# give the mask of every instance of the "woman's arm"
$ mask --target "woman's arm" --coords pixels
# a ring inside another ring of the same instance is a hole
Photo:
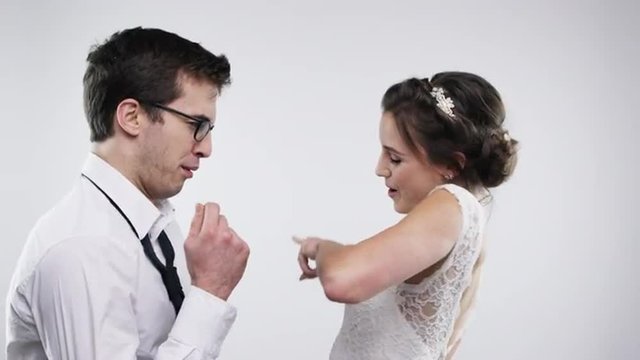
[[[303,273],[301,278],[312,278],[318,276],[326,295],[330,300],[343,303],[357,303],[370,298],[388,287],[402,282],[435,264],[449,253],[459,235],[462,225],[462,218],[460,208],[454,196],[446,190],[437,190],[423,200],[404,218],[396,224],[373,236],[354,245],[341,245],[335,242],[316,238],[306,238],[300,242],[299,262]],[[308,259],[316,260],[316,269],[309,268]]]

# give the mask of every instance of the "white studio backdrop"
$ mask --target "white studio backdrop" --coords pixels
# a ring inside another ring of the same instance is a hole
[[[514,178],[497,190],[487,237],[489,248],[477,305],[457,359],[636,359],[640,353],[638,264],[638,222],[634,214],[638,203],[638,110],[640,7],[637,1],[396,1],[218,1],[162,2],[152,1],[62,2],[2,0],[0,7],[0,108],[2,115],[0,137],[3,247],[0,253],[0,287],[3,297],[22,246],[34,221],[71,188],[89,149],[88,130],[82,108],[82,80],[88,48],[118,30],[135,26],[163,28],[200,43],[213,52],[227,54],[232,64],[233,85],[222,95],[214,138],[214,153],[174,200],[183,232],[188,228],[195,202],[216,201],[253,250],[245,276],[230,300],[240,311],[220,359],[326,359],[342,318],[342,306],[326,300],[317,281],[299,282],[293,234],[315,235],[351,243],[367,237],[399,220],[374,169],[379,150],[378,129],[381,96],[390,85],[411,76],[426,77],[443,70],[473,71],[490,80],[502,94],[508,111],[507,127],[522,146]]]

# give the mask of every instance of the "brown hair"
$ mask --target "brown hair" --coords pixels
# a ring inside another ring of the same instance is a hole
[[[88,65],[84,77],[84,106],[91,133],[90,141],[101,142],[113,134],[113,119],[118,103],[127,98],[133,98],[144,103],[155,103],[164,104],[172,101],[181,96],[181,75],[212,83],[220,89],[230,83],[230,64],[224,55],[214,55],[200,45],[169,32],[158,29],[136,27],[115,33],[103,43],[92,48],[87,58]],[[157,121],[159,117],[155,108],[147,108],[152,120]]]
[[[382,105],[383,110],[393,115],[400,134],[405,142],[413,150],[424,149],[430,161],[436,164],[452,167],[458,170],[454,181],[464,184],[470,191],[479,186],[486,188],[495,187],[506,181],[513,171],[517,160],[516,152],[518,142],[510,137],[503,127],[505,112],[501,97],[495,88],[483,78],[475,74],[460,72],[443,72],[433,76],[431,80],[411,78],[390,87],[383,96]],[[440,88],[453,104],[453,117],[438,107],[438,102],[430,92],[435,88]],[[456,159],[456,153],[464,154],[465,160],[463,164]]]

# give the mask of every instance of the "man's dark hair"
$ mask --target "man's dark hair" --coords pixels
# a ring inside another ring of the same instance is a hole
[[[119,103],[124,99],[131,98],[138,100],[145,104],[153,103],[166,104],[181,96],[180,79],[184,76],[214,84],[220,90],[230,82],[230,64],[224,55],[216,56],[198,44],[166,31],[138,27],[115,33],[102,44],[94,46],[87,57],[88,65],[83,79],[84,91],[84,105],[86,117],[90,127],[92,142],[100,142],[113,135],[114,114]],[[144,107],[155,121],[159,119],[154,108]]]

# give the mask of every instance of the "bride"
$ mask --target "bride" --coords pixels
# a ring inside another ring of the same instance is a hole
[[[332,348],[330,358],[334,360],[345,359],[451,359],[460,341],[464,323],[473,300],[482,261],[483,233],[486,218],[485,205],[492,199],[487,189],[495,187],[506,181],[515,167],[517,143],[502,126],[505,114],[500,95],[493,86],[480,76],[459,72],[442,72],[429,79],[408,79],[390,87],[383,96],[380,135],[382,150],[375,174],[383,178],[396,212],[407,215],[396,224],[354,245],[343,245],[332,241],[314,237],[295,239],[300,246],[298,257],[303,279],[318,278],[329,300],[346,304],[342,326]],[[315,260],[315,268],[308,263]]]

